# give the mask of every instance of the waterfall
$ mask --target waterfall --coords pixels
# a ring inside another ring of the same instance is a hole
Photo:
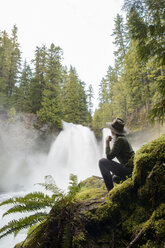
[[[48,174],[51,174],[54,178],[57,184],[58,185],[63,188],[65,185],[65,189],[68,183],[69,174],[73,173],[73,174],[77,175],[79,180],[82,180],[90,176],[95,175],[99,175],[98,162],[99,158],[101,157],[101,153],[98,146],[96,139],[92,131],[88,128],[81,125],[76,125],[69,123],[63,122],[63,129],[58,136],[52,145],[52,146],[48,155],[47,162],[45,168]]]

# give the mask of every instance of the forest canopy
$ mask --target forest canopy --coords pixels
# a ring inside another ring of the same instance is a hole
[[[75,123],[76,124],[84,124],[88,125],[91,121],[92,102],[91,101],[93,92],[91,84],[86,91],[86,85],[79,78],[75,68],[70,66],[69,70],[66,66],[62,66],[62,60],[63,52],[61,48],[56,46],[52,43],[48,49],[44,44],[42,47],[36,47],[35,54],[30,66],[25,59],[22,65],[21,56],[21,52],[19,46],[17,35],[17,27],[13,26],[11,38],[4,30],[0,35],[0,94],[1,98],[0,105],[0,113],[4,114],[12,111],[37,114],[38,117],[42,123],[48,123],[51,127],[55,127],[56,129],[60,129],[62,120]]]
[[[41,123],[47,123],[52,128],[59,130],[61,127],[62,120],[69,122],[91,126],[95,130],[105,127],[105,122],[113,120],[116,116],[125,120],[130,128],[135,129],[137,126],[144,125],[144,118],[147,126],[150,120],[157,120],[163,124],[165,112],[165,24],[165,2],[162,0],[155,1],[151,0],[134,0],[136,1],[124,0],[123,10],[126,12],[126,18],[118,14],[114,20],[114,28],[112,33],[116,49],[114,52],[115,61],[114,68],[110,65],[105,76],[102,79],[99,86],[99,101],[98,108],[93,112],[93,101],[94,95],[92,85],[87,86],[84,82],[80,80],[75,68],[71,65],[69,69],[62,64],[63,54],[63,50],[53,43],[47,48],[44,44],[40,47],[36,47],[34,57],[29,65],[26,60],[22,62],[20,46],[17,35],[18,28],[14,25],[10,37],[5,30],[0,32],[0,114],[30,113],[36,114]]]
[[[135,128],[138,125],[144,124],[144,120],[158,120],[163,123],[165,112],[165,0],[160,0],[156,1],[152,0],[125,0],[123,8],[126,14],[126,20],[121,15],[117,15],[114,21],[115,27],[112,34],[114,38],[114,43],[117,49],[114,51],[115,61],[115,66],[108,68],[107,73],[101,80],[99,94],[99,107],[94,116],[94,126],[98,128],[98,121],[100,126],[105,126],[105,123],[118,116],[127,121],[128,125]]]

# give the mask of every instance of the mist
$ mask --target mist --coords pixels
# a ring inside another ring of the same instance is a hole
[[[12,123],[7,123],[1,120],[0,127],[0,193],[21,191],[34,190],[34,184],[36,183],[43,182],[46,175],[51,175],[55,180],[57,186],[63,189],[67,189],[70,174],[72,173],[77,175],[79,181],[84,179],[89,176],[96,175],[100,175],[98,168],[98,161],[102,154],[102,150],[98,144],[93,132],[89,128],[69,123],[63,123],[63,130],[57,135],[53,135],[52,141],[49,137],[42,140],[40,137],[41,133],[33,128],[26,128],[25,123],[18,120]]]
[[[0,192],[14,192],[22,190],[25,191],[34,189],[34,183],[43,182],[46,175],[51,175],[55,180],[57,186],[63,189],[66,189],[68,184],[69,176],[72,173],[77,175],[79,181],[93,175],[101,176],[98,167],[98,161],[101,157],[105,157],[105,137],[112,134],[108,128],[103,129],[102,141],[98,142],[95,137],[93,132],[88,128],[80,125],[76,125],[69,123],[63,123],[63,130],[58,134],[47,135],[42,139],[41,131],[34,129],[34,127],[26,125],[25,121],[21,121],[19,117],[13,122],[6,122],[5,120],[1,120],[0,125]],[[135,151],[136,151],[144,144],[164,133],[164,127],[157,125],[156,127],[148,128],[142,131],[137,132],[134,134],[129,134],[128,137]]]
[[[49,150],[50,144],[50,137],[42,141],[40,132],[31,127],[27,126],[25,122],[20,120],[20,118],[18,118],[12,122],[10,122],[1,119],[0,126],[0,192],[17,191],[23,190],[27,188],[30,183],[31,179],[30,178],[33,171],[38,169],[40,165],[44,163],[47,155],[47,150]]]

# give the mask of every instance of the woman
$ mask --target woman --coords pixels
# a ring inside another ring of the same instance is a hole
[[[123,120],[119,118],[117,118],[111,123],[107,123],[107,125],[111,130],[112,136],[114,136],[114,143],[112,149],[110,149],[110,145],[109,144],[111,140],[112,142],[112,137],[110,136],[109,135],[106,139],[106,154],[107,158],[102,158],[99,162],[99,167],[105,183],[108,193],[113,187],[113,181],[114,181],[118,183],[126,179],[126,177],[130,177],[132,175],[133,167],[134,152],[131,145],[125,136],[127,132],[125,128],[125,124]],[[112,160],[116,157],[118,159],[119,163]]]

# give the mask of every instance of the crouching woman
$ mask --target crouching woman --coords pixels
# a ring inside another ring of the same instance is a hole
[[[111,132],[114,139],[114,143],[111,150],[110,145],[111,140],[112,142],[112,137],[108,136],[106,139],[106,157],[108,158],[103,158],[99,161],[99,165],[100,171],[104,180],[106,187],[108,191],[109,192],[114,186],[113,182],[119,183],[120,181],[124,181],[128,177],[132,176],[134,154],[135,154],[131,145],[125,136],[127,132],[124,121],[120,118],[116,118],[112,123],[107,123],[107,127],[111,128]],[[119,162],[113,161],[114,157],[115,159],[116,157]]]

